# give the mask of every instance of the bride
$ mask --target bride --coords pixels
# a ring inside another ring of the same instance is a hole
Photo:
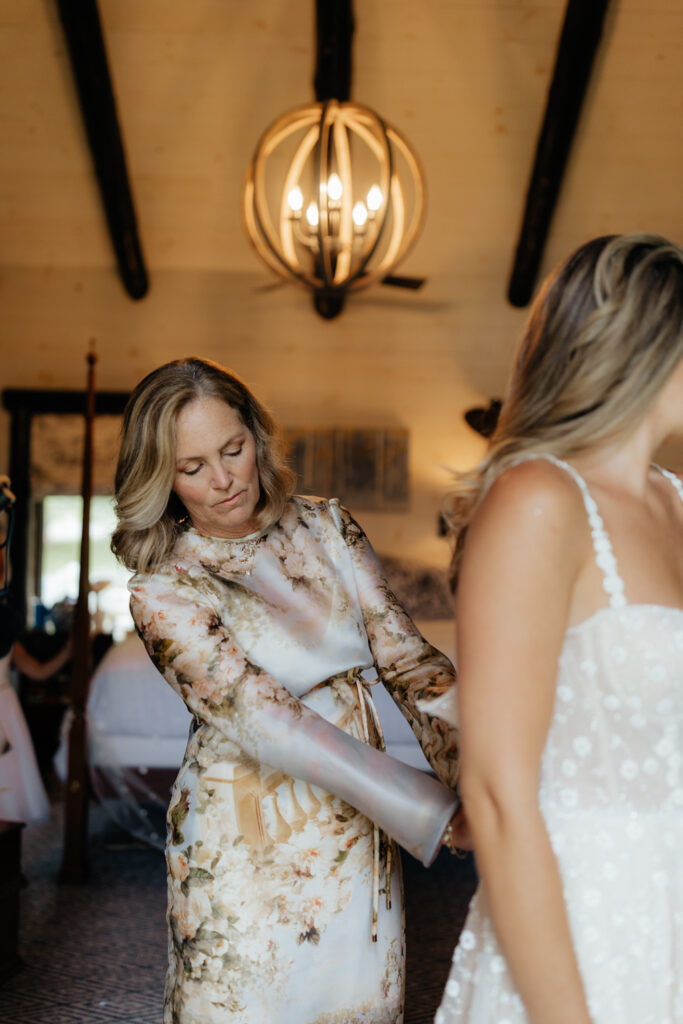
[[[473,836],[481,882],[458,945],[436,1024],[674,1024],[683,1020],[683,483],[652,460],[664,441],[683,433],[683,250],[662,238],[643,234],[600,238],[585,244],[550,276],[534,304],[490,451],[473,473],[462,478],[451,505],[457,583],[458,695],[462,744],[461,793]],[[442,717],[454,719],[455,691],[439,699]]]

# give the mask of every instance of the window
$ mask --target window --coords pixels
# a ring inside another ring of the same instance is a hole
[[[113,634],[115,640],[119,640],[134,627],[129,611],[129,596],[126,585],[131,573],[118,563],[110,549],[110,538],[116,524],[112,496],[96,495],[91,499],[90,514],[90,588],[89,606],[93,621],[93,631]],[[42,539],[40,559],[40,603],[48,609],[66,598],[74,602],[78,595],[82,517],[82,497],[70,495],[47,495],[42,502]]]

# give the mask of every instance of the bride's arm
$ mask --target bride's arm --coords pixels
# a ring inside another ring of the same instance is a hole
[[[589,539],[580,498],[572,482],[548,463],[529,462],[509,470],[493,485],[476,514],[467,537],[457,597],[457,616],[462,757],[461,794],[474,839],[478,868],[488,892],[495,930],[532,1024],[591,1024],[566,915],[558,866],[550,844],[538,800],[540,763],[554,704],[557,667],[577,575],[585,560]]]

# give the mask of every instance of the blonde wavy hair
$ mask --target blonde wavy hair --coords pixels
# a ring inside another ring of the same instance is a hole
[[[187,358],[168,363],[151,372],[135,388],[124,411],[121,442],[115,478],[115,494],[118,525],[112,536],[111,550],[127,568],[144,573],[161,565],[171,552],[179,535],[187,526],[187,512],[173,490],[176,461],[176,419],[181,409],[195,399],[218,398],[234,409],[254,436],[261,495],[255,512],[258,529],[265,529],[279,519],[294,488],[295,475],[284,462],[279,434],[272,417],[237,376],[216,363],[198,358]]]
[[[664,238],[649,233],[599,237],[584,244],[546,278],[533,304],[517,354],[507,395],[486,456],[471,472],[456,475],[456,485],[443,510],[453,544],[451,582],[454,590],[467,528],[486,491],[500,474],[523,458],[536,453],[548,453],[564,459],[629,433],[650,409],[669,376],[683,355],[683,249]]]

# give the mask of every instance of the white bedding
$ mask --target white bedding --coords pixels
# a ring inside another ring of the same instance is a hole
[[[139,637],[133,632],[121,642],[109,648],[92,677],[88,700],[88,757],[90,765],[111,766],[126,766],[140,769],[157,768],[178,768],[181,764],[186,744],[191,717],[183,702],[172,690],[152,664]],[[55,756],[55,767],[59,776],[65,780],[67,761],[67,740],[71,719],[68,714],[63,722],[60,746]]]

